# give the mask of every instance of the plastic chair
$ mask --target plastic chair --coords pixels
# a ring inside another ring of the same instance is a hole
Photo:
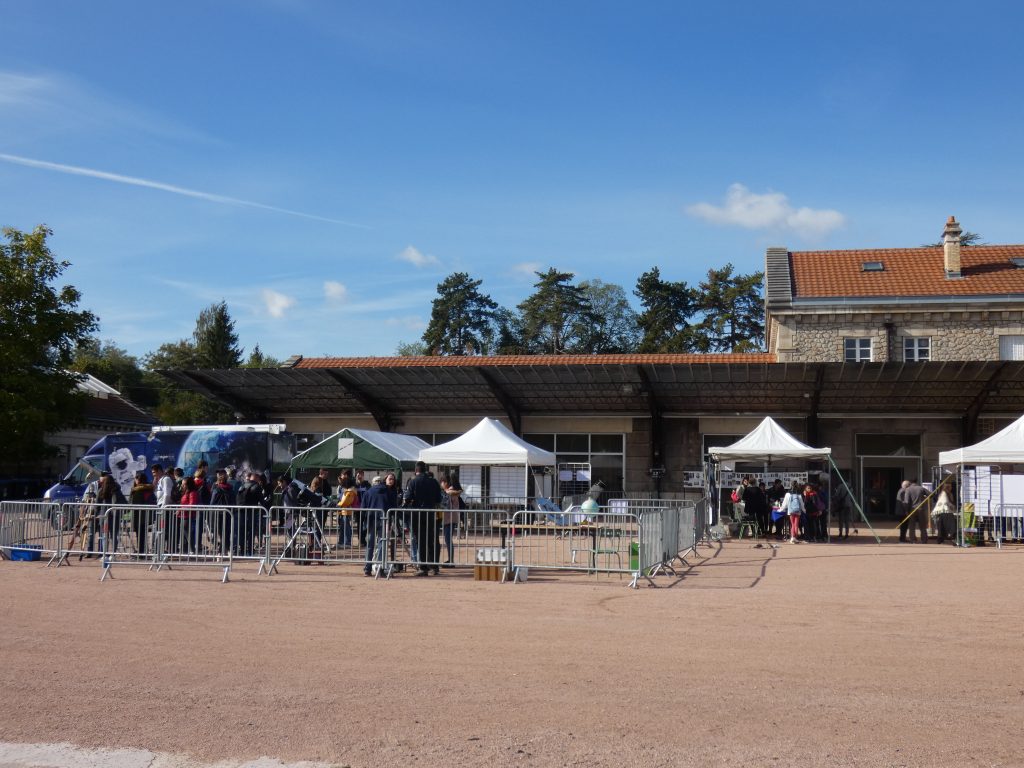
[[[759,523],[754,519],[747,518],[740,521],[738,531],[738,539],[742,539],[744,536],[744,531],[749,531],[751,538],[759,538],[761,534]]]

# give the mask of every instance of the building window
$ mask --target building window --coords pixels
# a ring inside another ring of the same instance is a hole
[[[1000,360],[1024,360],[1024,336],[1020,335],[1002,335],[999,337],[1000,349]]]
[[[869,337],[861,338],[846,338],[844,341],[844,360],[847,362],[868,362],[872,360],[872,339]]]
[[[605,434],[593,433],[529,433],[523,435],[523,439],[532,444],[555,453],[559,463],[590,463],[594,480],[603,480],[607,491],[620,493],[623,489],[623,480],[625,472],[625,442],[624,435],[620,433]]]
[[[904,338],[904,360],[908,362],[922,362],[930,360],[930,338],[925,337],[923,338]]]

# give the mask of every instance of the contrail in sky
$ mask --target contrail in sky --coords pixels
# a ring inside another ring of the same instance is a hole
[[[365,229],[370,228],[364,225],[245,200],[181,187],[156,181],[81,167],[56,163],[0,153],[0,160],[15,164],[73,175],[84,176],[113,182],[158,190],[214,202],[255,208],[303,218]]]

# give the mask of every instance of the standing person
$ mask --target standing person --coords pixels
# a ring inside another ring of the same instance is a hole
[[[916,536],[915,527],[920,528],[921,542],[927,544],[928,540],[928,512],[925,502],[928,494],[915,477],[904,492],[908,513],[913,512],[908,523],[909,542],[916,543]]]
[[[838,539],[845,540],[849,538],[850,529],[850,525],[852,517],[852,499],[845,485],[838,483],[833,494],[833,509],[836,514],[838,522]]]
[[[215,477],[215,481],[211,490],[210,506],[228,508],[218,515],[219,520],[214,520],[218,541],[218,554],[225,555],[236,550],[237,546],[231,539],[237,540],[237,533],[233,524],[233,519],[237,516],[233,508],[236,503],[236,494],[233,487],[228,480],[227,471],[223,469],[217,469]]]
[[[170,542],[171,532],[172,527],[170,513],[166,508],[172,506],[175,502],[174,481],[172,475],[166,472],[161,464],[157,463],[152,466],[153,479],[155,487],[155,501],[160,510],[160,517],[159,524],[162,529],[162,538],[157,541],[162,541],[165,552]]]
[[[177,554],[194,553],[198,554],[201,539],[198,510],[194,508],[203,504],[203,494],[199,487],[205,487],[200,477],[194,476],[190,478],[184,478],[182,485],[183,489],[180,508],[176,511],[176,529],[174,537]]]
[[[899,528],[899,541],[906,544],[908,530],[910,509],[907,500],[907,490],[912,483],[908,480],[903,480],[900,488],[896,495],[896,503],[895,508],[897,517],[900,521]]]
[[[444,510],[442,518],[442,530],[447,557],[443,564],[451,567],[454,562],[454,547],[453,540],[459,524],[461,511],[464,507],[464,503],[461,497],[462,488],[457,479],[450,479],[446,476],[439,482],[443,493],[442,505]]]
[[[386,543],[382,537],[384,519],[388,510],[395,508],[398,504],[398,493],[394,473],[390,473],[383,482],[379,476],[374,477],[372,484],[363,494],[361,511],[366,523],[366,549],[364,575],[371,576],[373,563],[383,563]]]
[[[108,546],[111,553],[116,553],[118,544],[117,540],[121,522],[118,505],[124,505],[126,500],[113,476],[109,473],[103,473],[99,486],[97,500],[100,505],[103,535],[100,542],[100,551],[105,552]]]
[[[428,474],[425,462],[419,461],[415,465],[415,475],[406,488],[404,498],[406,506],[412,509],[412,520],[413,534],[417,537],[418,563],[417,576],[427,576],[432,570],[435,575],[439,575],[439,544],[435,511],[440,504],[443,496],[441,488],[437,480]]]
[[[781,479],[776,478],[773,483],[772,487],[766,492],[769,509],[769,517],[774,519],[774,532],[777,538],[781,540],[785,538],[784,526],[788,524],[788,519],[782,507],[782,502],[786,494],[786,491]],[[775,516],[771,514],[771,509],[777,509],[782,510],[782,514]]]
[[[742,500],[744,507],[744,518],[755,520],[761,532],[766,531],[766,524],[764,521],[764,511],[763,509],[766,505],[766,499],[762,490],[750,477],[745,477],[743,483]]]
[[[804,491],[804,501],[806,516],[806,540],[823,543],[827,538],[826,522],[825,517],[826,506],[817,485],[808,483]]]
[[[353,523],[359,539],[360,546],[366,546],[366,524],[362,512],[356,509],[353,513]],[[356,469],[354,483],[360,497],[360,507],[362,507],[362,499],[364,492],[372,486],[365,478],[365,474],[363,469]]]
[[[931,512],[931,516],[934,521],[933,527],[936,532],[937,544],[943,544],[947,538],[956,544],[956,523],[955,514],[956,510],[953,490],[949,482],[945,480],[940,487],[938,499]]]
[[[144,471],[136,471],[134,481],[129,497],[129,500],[133,507],[132,512],[132,526],[137,538],[137,551],[139,555],[147,555],[147,540],[150,521],[150,515],[146,507],[155,504],[154,486],[150,483]]]
[[[783,499],[783,507],[789,519],[790,527],[790,534],[789,543],[794,544],[798,542],[800,519],[805,510],[803,496],[798,482],[794,480],[790,490]]]
[[[330,482],[328,469],[324,468],[320,468],[318,472],[318,476],[320,479],[320,489],[319,491],[325,499],[332,495],[332,487]]]
[[[338,524],[339,528],[337,544],[338,548],[349,548],[352,544],[352,517],[354,510],[360,509],[360,496],[351,475],[343,474],[339,478],[339,492],[340,498],[337,505],[338,509]]]
[[[263,487],[258,478],[258,473],[250,472],[246,480],[239,489],[236,499],[240,508],[233,513],[235,531],[234,535],[233,550],[234,555],[251,556],[254,552],[254,542],[257,538],[262,518],[262,513],[259,508],[263,507],[264,497]]]

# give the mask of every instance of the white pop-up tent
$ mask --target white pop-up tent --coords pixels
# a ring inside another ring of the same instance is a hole
[[[770,417],[766,417],[757,427],[745,436],[731,445],[722,447],[709,447],[708,452],[713,462],[719,463],[729,461],[763,461],[768,462],[783,459],[796,459],[828,461],[860,514],[861,518],[880,544],[880,540],[864,514],[862,508],[832,459],[830,448],[817,448],[806,445],[795,438]]]
[[[462,435],[446,443],[423,449],[419,453],[419,459],[425,463],[437,465],[523,466],[525,478],[524,498],[529,495],[528,488],[529,467],[555,466],[556,462],[555,454],[533,445],[520,438],[496,419],[484,418],[474,427]]]
[[[712,459],[719,462],[740,460],[749,461],[771,461],[779,459],[804,459],[813,460],[830,458],[831,448],[813,448],[799,441],[778,424],[770,417],[766,417],[755,429],[733,444],[723,447],[710,447],[708,451]]]
[[[988,438],[974,445],[939,453],[939,462],[940,466],[967,465],[1013,464],[1024,463],[1024,415],[1004,429]]]

